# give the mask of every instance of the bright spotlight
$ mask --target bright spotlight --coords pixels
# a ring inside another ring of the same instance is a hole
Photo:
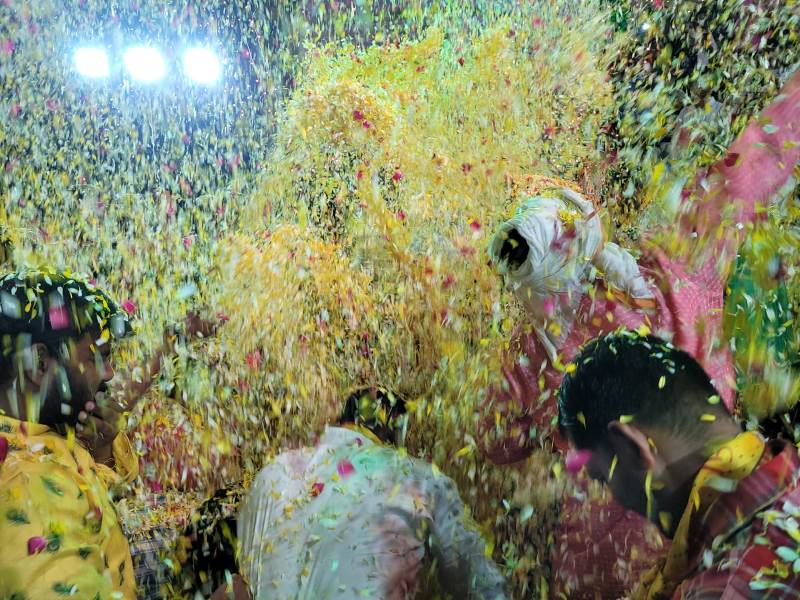
[[[163,78],[166,73],[166,63],[163,56],[157,49],[145,46],[136,46],[127,50],[123,56],[123,61],[126,69],[132,78],[144,82],[151,83]]]
[[[196,82],[204,84],[213,84],[220,78],[221,70],[221,64],[219,59],[214,52],[209,49],[200,47],[185,50],[183,57],[183,65],[185,73],[188,77]]]
[[[86,77],[93,78],[101,78],[108,77],[110,72],[109,67],[109,61],[106,52],[100,48],[86,47],[75,50],[74,59],[75,67],[79,74]]]

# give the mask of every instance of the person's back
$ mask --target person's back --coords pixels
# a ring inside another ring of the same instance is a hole
[[[781,440],[768,442],[759,464],[750,475],[740,481],[733,491],[721,495],[703,517],[694,519],[688,541],[688,578],[679,585],[671,598],[686,599],[719,597],[728,598],[800,598],[800,574],[796,570],[798,532],[796,520],[800,517],[800,462],[796,447]]]
[[[368,433],[337,427],[327,429],[316,448],[285,452],[261,472],[240,515],[239,525],[243,570],[257,598],[294,599],[361,597],[395,599],[416,597],[427,570],[435,566],[435,577],[443,590],[455,598],[503,598],[504,581],[486,555],[480,536],[467,528],[465,510],[454,483],[429,464],[372,440]]]

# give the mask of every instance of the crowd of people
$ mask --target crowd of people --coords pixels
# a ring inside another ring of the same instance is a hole
[[[724,290],[746,223],[756,222],[800,161],[800,77],[797,73],[708,173],[685,188],[674,218],[682,242],[668,247],[657,233],[642,242],[639,258],[607,239],[596,205],[574,188],[546,178],[515,216],[500,228],[490,248],[490,257],[527,312],[510,347],[504,385],[489,392],[480,428],[486,457],[498,463],[517,463],[542,444],[564,454],[564,465],[586,490],[590,478],[606,485],[614,499],[609,505],[579,493],[566,500],[553,547],[551,589],[553,597],[713,598],[800,597],[796,519],[800,502],[800,460],[794,445],[747,430],[737,418],[734,366],[720,325]],[[418,427],[401,396],[372,383],[343,399],[339,417],[320,432],[313,447],[287,448],[266,461],[256,476],[219,491],[197,509],[187,528],[159,549],[171,557],[154,563],[171,566],[155,577],[141,561],[143,550],[124,535],[114,504],[139,471],[137,456],[120,424],[158,372],[163,357],[183,339],[212,336],[217,325],[191,313],[181,326],[167,329],[163,345],[137,381],[116,382],[113,365],[117,345],[133,331],[128,313],[93,283],[62,270],[26,268],[0,278],[0,536],[0,597],[16,599],[196,596],[219,598],[388,598],[440,597],[490,599],[508,597],[504,577],[454,481],[429,461],[409,455],[403,444],[405,432]],[[628,569],[606,568],[622,560]]]

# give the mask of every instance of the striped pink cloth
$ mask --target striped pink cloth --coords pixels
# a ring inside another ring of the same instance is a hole
[[[800,462],[797,451],[792,445],[774,441],[768,445],[764,456],[755,471],[739,483],[734,491],[723,495],[714,503],[713,509],[694,516],[690,531],[687,577],[672,595],[672,600],[710,600],[719,598],[800,599],[800,574],[793,567],[793,554],[787,555],[784,549],[794,549],[797,545],[793,538],[793,527],[800,501]],[[712,554],[712,560],[707,562],[706,553]]]

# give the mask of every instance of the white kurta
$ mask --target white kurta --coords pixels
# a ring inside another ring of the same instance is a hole
[[[309,600],[365,598],[395,600],[411,598],[428,586],[420,580],[432,571],[440,589],[455,598],[489,600],[504,598],[504,581],[494,564],[485,555],[485,545],[479,535],[468,527],[465,511],[454,482],[426,462],[408,457],[396,449],[375,444],[360,433],[342,428],[328,428],[316,447],[284,452],[260,472],[241,510],[238,527],[242,569],[257,599]]]

